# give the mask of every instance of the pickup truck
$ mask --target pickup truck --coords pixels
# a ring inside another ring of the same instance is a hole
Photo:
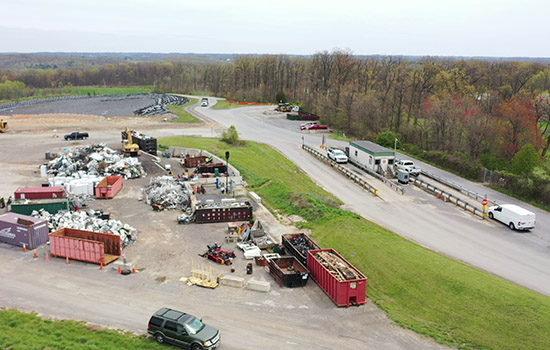
[[[345,153],[342,150],[330,148],[327,150],[327,154],[328,158],[338,163],[346,163],[348,162],[348,158]]]
[[[208,98],[202,98],[201,103],[201,107],[208,107],[209,101],[208,103]]]
[[[83,133],[75,131],[76,132],[73,132],[64,136],[64,139],[67,140],[74,140],[85,139],[89,137],[88,133]]]
[[[421,169],[420,168],[415,166],[414,162],[410,160],[398,160],[395,164],[395,168],[398,169],[403,170],[407,172],[411,175],[413,176],[417,176],[421,173]]]

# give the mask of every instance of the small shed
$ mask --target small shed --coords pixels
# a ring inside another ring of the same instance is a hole
[[[393,166],[395,159],[395,152],[370,141],[351,141],[349,144],[349,159],[353,162],[357,163],[377,173],[385,173],[389,166]]]

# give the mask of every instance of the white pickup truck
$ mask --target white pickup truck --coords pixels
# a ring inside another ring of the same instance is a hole
[[[332,148],[327,149],[327,154],[328,158],[338,163],[346,163],[348,162],[348,158],[346,154],[341,150]]]
[[[413,176],[417,176],[421,173],[421,169],[419,167],[415,166],[414,162],[410,160],[398,160],[395,164],[395,168],[398,169],[403,170],[407,172],[411,175]]]

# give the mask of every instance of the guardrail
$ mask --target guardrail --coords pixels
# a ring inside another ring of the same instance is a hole
[[[320,152],[306,145],[303,145],[302,148],[321,160],[330,165],[336,169],[350,179],[362,187],[373,193],[373,194],[377,196],[379,192],[376,188],[360,177],[344,167],[335,162],[331,160],[326,156]]]
[[[421,174],[426,176],[441,183],[458,191],[465,194],[469,197],[475,198],[477,200],[482,199],[486,199],[486,195],[482,195],[466,188],[462,186],[447,180],[425,170],[421,170]],[[497,205],[496,201],[490,200],[488,198],[488,202]]]
[[[478,216],[482,218],[485,218],[483,210],[478,209],[469,203],[458,198],[449,193],[444,191],[433,185],[417,178],[411,177],[410,179],[417,187],[423,188],[432,193],[445,202],[449,202],[454,204],[462,208],[467,211],[469,211]]]
[[[366,172],[370,175],[380,180],[390,186],[390,187],[403,195],[405,193],[405,189],[404,187],[397,184],[383,176],[373,171],[362,164],[349,159],[349,162],[362,170]]]

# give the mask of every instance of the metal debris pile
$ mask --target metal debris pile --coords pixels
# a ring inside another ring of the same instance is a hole
[[[183,185],[170,176],[153,177],[148,185],[143,188],[144,196],[147,204],[152,206],[155,210],[174,209],[185,209],[189,206],[190,200],[190,195]]]
[[[50,232],[56,231],[63,228],[70,228],[101,233],[105,232],[115,234],[121,237],[121,246],[123,248],[133,243],[137,238],[137,230],[133,227],[118,220],[105,219],[110,215],[106,215],[101,211],[95,211],[91,209],[87,211],[82,210],[78,211],[61,211],[53,215],[42,209],[38,211],[33,211],[31,216],[47,220]]]
[[[170,95],[162,95],[155,98],[155,104],[154,104],[138,109],[134,111],[134,114],[139,115],[146,115],[163,114],[168,113],[166,106],[169,105],[182,105],[190,101],[188,98],[178,96]]]
[[[80,146],[68,149],[66,152],[48,163],[47,168],[47,173],[55,176],[64,177],[81,178],[85,175],[107,176],[110,175],[122,175],[125,179],[132,178],[138,178],[146,175],[145,170],[137,158],[124,157],[111,148],[105,146],[105,144],[96,144],[88,146]]]

